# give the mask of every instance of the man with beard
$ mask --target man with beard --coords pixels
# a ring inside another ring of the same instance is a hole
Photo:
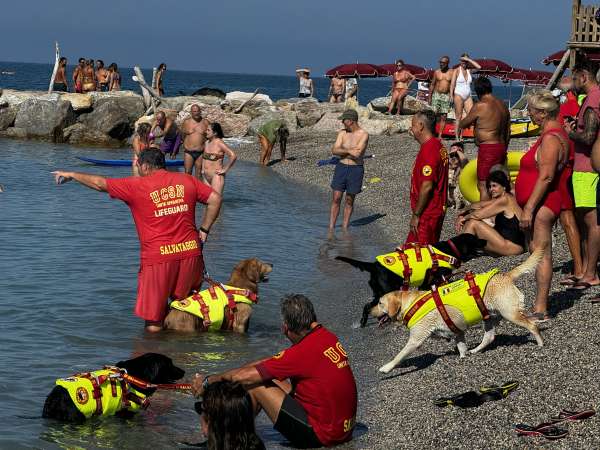
[[[440,68],[435,71],[430,86],[430,93],[429,97],[431,107],[436,115],[436,119],[439,123],[439,129],[438,138],[441,139],[444,128],[445,128],[447,115],[451,108],[452,103],[450,93],[451,84],[454,70],[449,68],[449,56],[442,56],[439,62]]]
[[[200,107],[195,103],[191,108],[191,117],[184,121],[181,128],[181,133],[184,137],[183,143],[184,151],[184,169],[186,174],[192,174],[194,166],[196,170],[196,176],[200,179],[202,170],[202,161],[201,156],[204,150],[206,139],[206,132],[209,124],[207,120],[202,118],[202,113]]]

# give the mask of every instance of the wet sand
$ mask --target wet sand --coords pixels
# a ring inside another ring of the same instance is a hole
[[[380,374],[376,369],[390,360],[406,343],[408,334],[406,329],[397,324],[378,329],[371,320],[366,328],[355,328],[363,303],[371,298],[366,275],[348,266],[348,278],[342,281],[351,285],[353,296],[340,300],[339,318],[336,322],[344,324],[340,339],[349,352],[359,391],[359,410],[357,419],[363,432],[353,442],[342,447],[378,449],[403,448],[527,448],[551,443],[543,438],[517,437],[512,427],[519,422],[536,425],[557,415],[562,408],[578,410],[597,406],[600,399],[598,376],[600,335],[597,330],[600,307],[589,304],[589,298],[600,291],[597,287],[582,293],[567,292],[558,283],[571,260],[562,230],[559,225],[554,232],[554,274],[549,309],[553,320],[540,326],[546,346],[539,348],[525,330],[503,322],[496,328],[496,340],[483,353],[460,359],[453,343],[431,339],[399,367],[387,375]],[[377,155],[365,163],[365,190],[357,198],[354,219],[381,213],[385,216],[371,223],[350,229],[350,235],[367,236],[376,234],[389,240],[389,251],[405,240],[410,214],[408,197],[410,174],[418,146],[410,137],[405,135],[371,137],[367,154]],[[290,136],[287,152],[292,161],[272,164],[271,169],[293,180],[314,185],[328,192],[333,166],[317,168],[316,160],[329,158],[335,135],[331,133],[303,133]],[[474,409],[438,408],[432,404],[433,399],[463,392],[488,384],[500,384],[510,380],[520,381],[519,388],[502,401],[488,402]],[[553,448],[567,449],[596,448],[600,442],[599,418],[595,417],[579,423],[564,424],[570,433],[566,438],[552,443]],[[525,259],[524,255],[497,259],[486,257],[469,262],[464,267],[479,273],[494,268],[509,270]],[[527,308],[531,307],[535,293],[535,279],[532,273],[516,282],[525,294]],[[237,150],[240,158],[258,162],[258,144],[246,144]],[[454,235],[455,211],[449,210],[442,233],[442,240]],[[471,349],[480,342],[483,332],[479,326],[467,331],[467,344]],[[524,139],[511,142],[510,150],[527,148],[529,140]],[[467,144],[467,155],[474,157],[474,146]],[[277,145],[273,152],[273,159],[280,158]],[[330,264],[344,264],[334,260]]]

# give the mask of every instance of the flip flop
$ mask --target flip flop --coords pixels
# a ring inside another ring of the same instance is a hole
[[[571,275],[567,277],[558,282],[562,286],[571,286],[578,282],[579,282],[579,278],[573,275]]]
[[[500,394],[502,398],[506,398],[510,392],[518,387],[519,383],[516,381],[510,381],[498,386],[493,385],[487,386],[483,386],[478,389],[483,394],[491,393],[492,392],[496,392]]]
[[[550,420],[554,423],[558,423],[566,421],[575,421],[584,420],[589,418],[595,415],[596,413],[594,409],[590,408],[585,410],[579,411],[570,411],[565,409],[561,410],[558,416]]]
[[[519,424],[515,425],[515,430],[519,436],[542,436],[550,440],[554,440],[563,438],[567,436],[568,432],[566,429],[557,427],[551,423],[542,423],[535,427],[525,424]]]
[[[567,290],[576,291],[584,291],[594,286],[599,286],[597,285],[593,285],[587,282],[582,281],[578,281],[573,284],[567,287]]]
[[[444,397],[434,400],[434,404],[439,407],[456,406],[463,408],[470,408],[477,407],[488,401],[493,401],[500,400],[504,398],[499,391],[494,390],[484,393],[478,393],[474,391],[470,391],[450,397]]]

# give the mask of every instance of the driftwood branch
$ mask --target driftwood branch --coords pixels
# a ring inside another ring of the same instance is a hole
[[[48,92],[48,93],[52,93],[55,79],[56,77],[59,65],[60,55],[59,46],[58,42],[55,42],[55,62],[49,85]]]
[[[563,56],[553,75],[547,84],[546,89],[551,90],[553,89],[559,79],[563,74],[566,68],[566,64],[569,59],[570,53],[574,50],[567,49],[563,55]]]
[[[150,86],[146,83],[145,79],[141,70],[137,65],[134,68],[135,77],[133,79],[140,85],[144,99],[144,102],[147,109],[146,115],[151,112],[154,114],[156,110],[156,106],[160,103],[160,97],[158,93]]]
[[[234,113],[238,113],[241,112],[246,105],[247,104],[259,93],[260,88],[257,88],[254,92],[252,96],[247,100],[242,103],[234,112]]]

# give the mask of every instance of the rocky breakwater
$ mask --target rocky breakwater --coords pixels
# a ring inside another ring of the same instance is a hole
[[[154,121],[153,114],[147,115],[142,96],[130,91],[124,91],[107,93],[95,92],[84,94],[29,91],[3,90],[0,96],[0,137],[23,139],[35,139],[83,146],[121,147],[127,144],[138,123]],[[292,133],[305,129],[334,132],[342,128],[338,117],[344,109],[344,104],[321,103],[313,99],[284,99],[273,102],[267,95],[241,92],[231,92],[223,96],[183,96],[162,98],[158,107],[180,123],[188,116],[192,104],[199,104],[205,118],[212,122],[220,122],[226,137],[241,137],[256,134],[258,129],[266,122],[273,119],[279,119],[285,122]],[[360,125],[373,135],[389,135],[407,131],[410,125],[411,115],[389,116],[381,112],[381,105],[386,99],[377,99],[366,107],[358,107]],[[407,101],[407,112],[413,113],[428,108],[426,104],[410,97]]]

